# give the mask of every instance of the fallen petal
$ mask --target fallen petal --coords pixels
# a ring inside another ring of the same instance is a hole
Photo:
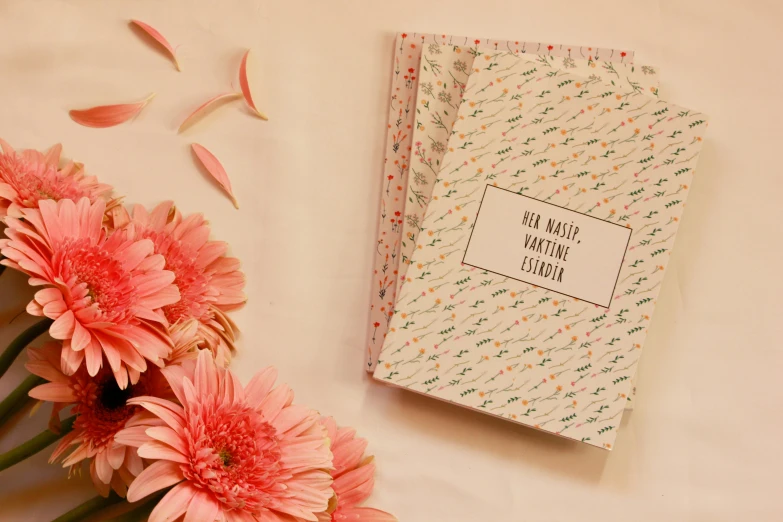
[[[79,110],[70,110],[69,114],[72,120],[84,126],[98,128],[112,127],[125,122],[137,115],[149,102],[154,97],[154,93],[144,100],[135,103],[99,106],[87,109]]]
[[[247,64],[248,58],[250,51],[248,50],[243,57],[240,65],[239,76],[240,85],[243,96],[247,104],[258,117],[265,121],[269,119],[264,113],[258,110],[253,100],[249,85],[248,77]]]
[[[240,93],[231,92],[233,93],[224,93],[216,96],[210,99],[201,105],[186,118],[178,128],[178,133],[180,133],[184,130],[192,125],[204,116],[226,102],[237,99],[243,95]]]
[[[236,199],[233,194],[230,181],[224,168],[217,158],[209,151],[199,144],[193,143],[191,146],[193,151],[209,173],[225,191],[230,197],[235,208],[239,208]]]
[[[130,20],[131,25],[135,25],[148,35],[164,49],[172,58],[178,71],[182,70],[176,56],[175,50],[162,34],[154,28],[147,24],[138,20]]]

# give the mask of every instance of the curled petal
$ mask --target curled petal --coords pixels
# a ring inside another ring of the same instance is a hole
[[[158,31],[154,28],[147,24],[138,20],[131,20],[130,22],[131,26],[136,26],[149,36],[163,48],[171,57],[178,71],[182,70],[176,56],[175,50],[165,37]]]
[[[241,90],[246,103],[249,107],[257,116],[263,120],[268,120],[267,115],[260,111],[258,109],[252,97],[248,77],[248,58],[250,51],[248,50],[244,55],[241,62],[239,72],[239,78]]]
[[[224,168],[218,159],[209,151],[204,147],[195,143],[191,145],[194,153],[210,175],[213,177],[229,196],[236,209],[240,208],[233,194],[230,181]]]
[[[189,115],[187,117],[178,128],[178,133],[181,133],[207,114],[215,110],[219,107],[228,102],[237,99],[243,95],[240,93],[230,92],[232,93],[225,93],[212,97],[197,108]]]

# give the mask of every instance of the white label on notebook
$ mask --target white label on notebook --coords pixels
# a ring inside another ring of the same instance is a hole
[[[587,302],[609,308],[624,256],[630,239],[631,229],[608,221],[496,187],[487,185],[463,259],[464,264],[505,276]]]

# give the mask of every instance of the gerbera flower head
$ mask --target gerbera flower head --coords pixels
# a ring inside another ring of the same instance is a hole
[[[132,227],[137,239],[150,239],[154,244],[154,251],[165,259],[165,268],[175,274],[174,283],[180,291],[181,300],[161,308],[169,323],[173,324],[190,319],[197,320],[201,347],[211,349],[219,366],[226,367],[230,361],[237,329],[226,313],[242,306],[246,300],[243,290],[245,280],[237,259],[225,256],[228,247],[224,242],[209,241],[210,229],[202,214],[194,214],[184,218],[170,201],[159,204],[150,212],[140,205],[133,206],[131,215],[123,208],[116,209],[113,216],[114,226]]]
[[[273,389],[276,371],[270,367],[258,373],[244,389],[230,371],[216,366],[210,350],[200,350],[197,360],[167,367],[162,370],[180,404],[154,397],[137,397],[128,402],[143,407],[163,421],[165,426],[125,428],[117,437],[126,444],[139,446],[138,453],[142,458],[155,460],[129,487],[127,499],[133,502],[168,486],[175,485],[161,500],[150,515],[150,522],[174,520],[184,514],[187,522],[199,520],[290,522],[292,517],[312,521],[318,520],[316,514],[325,511],[332,495],[330,469],[332,460],[325,429],[319,422],[318,414],[306,407],[292,404],[294,394],[285,384]]]
[[[137,422],[154,423],[152,416],[137,406],[128,404],[128,399],[140,395],[166,396],[170,391],[165,380],[157,368],[152,367],[143,373],[136,384],[120,389],[110,369],[102,367],[95,376],[90,376],[84,365],[71,375],[63,374],[60,363],[61,343],[51,342],[40,348],[28,348],[27,370],[49,381],[32,389],[28,394],[33,398],[54,403],[54,416],[61,409],[72,405],[72,411],[76,416],[72,431],[63,437],[50,458],[50,463],[63,458],[63,465],[75,470],[83,461],[89,459],[90,476],[100,495],[107,496],[111,487],[121,496],[125,496],[127,488],[143,468],[143,462],[135,449],[117,441],[114,436],[134,417]]]
[[[22,217],[21,208],[37,208],[39,200],[50,199],[57,201],[63,199],[77,200],[85,196],[92,202],[107,195],[112,191],[112,187],[98,182],[94,176],[86,176],[81,166],[70,162],[59,169],[61,147],[57,144],[45,154],[34,150],[15,151],[7,142],[0,140],[1,151],[0,156],[0,219],[8,215],[12,217]]]
[[[365,457],[364,453],[367,446],[367,441],[356,436],[355,430],[351,428],[339,428],[332,417],[323,417],[320,422],[327,430],[333,455],[333,468],[331,473],[334,480],[333,485],[335,497],[331,502],[328,510],[318,515],[319,522],[336,522],[345,521],[368,522],[398,522],[395,516],[376,509],[357,506],[370,496],[374,487],[374,478],[375,470],[374,457]]]
[[[162,366],[172,347],[165,317],[156,310],[179,301],[179,292],[173,284],[174,273],[164,269],[164,257],[154,254],[152,240],[134,240],[132,231],[120,230],[108,235],[101,225],[106,204],[101,200],[91,204],[86,197],[75,203],[70,200],[41,200],[38,209],[21,209],[23,219],[7,217],[6,239],[0,240],[0,251],[5,258],[2,263],[30,275],[30,285],[47,287],[37,292],[27,308],[28,313],[53,319],[49,332],[53,338],[62,340],[61,366],[65,375],[72,375],[84,363],[90,376],[97,375],[103,364],[103,353],[121,388],[138,381],[140,373],[147,369],[147,360]]]

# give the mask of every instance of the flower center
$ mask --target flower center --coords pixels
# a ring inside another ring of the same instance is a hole
[[[100,391],[99,402],[102,408],[109,411],[115,411],[126,406],[127,400],[133,397],[133,386],[130,385],[124,389],[120,389],[115,379],[109,379],[102,384]]]
[[[243,509],[252,513],[269,504],[272,492],[276,491],[281,465],[282,452],[280,447],[276,429],[262,418],[256,411],[244,406],[218,404],[213,402],[195,405],[189,412],[188,433],[190,452],[189,464],[183,468],[186,477],[213,492],[214,496],[229,509]]]
[[[219,458],[223,464],[224,467],[229,467],[233,464],[232,459],[230,452],[227,449],[223,448],[217,452]]]
[[[132,308],[136,300],[136,294],[131,282],[131,277],[120,262],[99,245],[93,244],[86,238],[68,239],[58,249],[53,258],[53,265],[71,291],[69,298],[74,309],[93,307],[101,315],[101,319],[113,322],[122,322],[132,317]]]

